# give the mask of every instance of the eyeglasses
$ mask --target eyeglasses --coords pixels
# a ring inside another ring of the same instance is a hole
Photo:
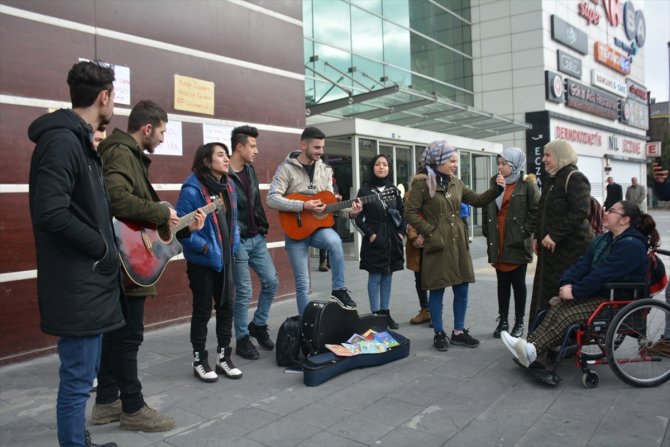
[[[610,208],[611,209],[606,210],[605,212],[609,213],[613,213],[619,215],[623,217],[625,217],[625,214],[617,211]]]

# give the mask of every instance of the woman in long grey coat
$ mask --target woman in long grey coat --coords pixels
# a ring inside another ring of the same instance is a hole
[[[503,190],[504,180],[502,176],[498,177],[497,184],[482,194],[478,194],[469,189],[455,175],[458,165],[458,151],[445,141],[435,141],[424,152],[422,160],[426,168],[426,174],[418,177],[410,191],[405,211],[405,219],[418,233],[417,239],[423,242],[423,256],[421,262],[421,275],[422,287],[429,291],[429,307],[435,333],[434,345],[437,350],[444,351],[448,349],[447,337],[444,331],[442,317],[443,299],[445,288],[451,286],[454,292],[454,328],[451,338],[451,344],[474,348],[480,343],[468,334],[464,323],[468,298],[468,284],[474,282],[474,272],[468,244],[468,235],[463,221],[460,217],[460,203],[481,207],[494,200]]]
[[[549,307],[549,299],[558,295],[561,277],[567,268],[578,260],[587,250],[593,236],[592,230],[587,218],[590,207],[590,184],[586,176],[580,173],[576,165],[578,157],[571,145],[563,140],[553,140],[545,146],[542,161],[549,176],[547,182],[543,185],[539,205],[538,222],[533,243],[533,248],[538,258],[535,273],[529,317],[530,328],[538,310]]]

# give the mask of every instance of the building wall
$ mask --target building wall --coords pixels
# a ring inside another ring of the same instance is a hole
[[[543,46],[542,3],[536,0],[472,0],[473,70],[473,80],[475,96],[474,107],[520,121],[525,121],[525,112],[544,109],[544,59]],[[525,147],[525,132],[518,132],[491,139],[506,146]]]
[[[623,122],[618,118],[607,118],[545,99],[545,70],[557,73],[562,77],[564,85],[567,80],[575,81],[595,91],[613,94],[592,81],[592,71],[600,74],[626,88],[627,80],[633,81],[644,88],[644,61],[646,50],[643,46],[633,57],[630,72],[626,76],[595,60],[595,43],[601,42],[621,53],[621,49],[615,47],[615,38],[630,45],[622,23],[615,27],[609,21],[603,1],[550,0],[472,0],[473,59],[475,107],[522,121],[527,119],[526,113],[548,111],[551,122],[545,139],[564,138],[569,140],[580,157],[579,167],[588,173],[594,195],[602,199],[606,165],[612,168],[611,173],[624,187],[628,186],[631,176],[645,178],[644,153],[645,130]],[[552,39],[552,15],[561,19],[586,36],[586,54],[582,54],[573,47]],[[581,62],[581,76],[569,75],[558,70],[558,50]],[[505,145],[526,148],[526,131],[490,138]],[[644,11],[644,0],[630,2],[622,0],[619,7],[631,3],[637,11]],[[587,135],[593,139],[586,143],[578,137],[571,139],[565,135]],[[640,110],[646,109],[644,99],[634,102]],[[614,95],[623,104],[628,98]],[[603,161],[603,157],[610,157],[610,162]],[[632,96],[626,90],[623,95]],[[587,20],[584,11],[592,20]]]
[[[0,218],[3,235],[0,251],[0,364],[23,359],[51,350],[56,340],[40,332],[36,293],[35,255],[28,205],[27,185],[30,159],[33,148],[25,133],[30,122],[50,109],[70,106],[66,81],[68,69],[81,58],[96,59],[130,68],[131,105],[117,104],[110,128],[126,128],[129,109],[140,99],[153,99],[167,110],[170,122],[182,121],[182,155],[152,155],[151,179],[163,199],[175,204],[181,183],[189,175],[195,148],[203,142],[203,124],[233,126],[247,123],[260,128],[259,151],[256,168],[266,190],[276,167],[291,149],[297,147],[300,133],[305,123],[301,3],[289,0],[247,1],[196,0],[187,2],[80,0],[1,0],[0,8],[0,208],[7,211]],[[149,327],[183,321],[190,316],[191,298],[183,259],[170,262],[158,286],[159,296],[147,302],[146,322]],[[214,115],[209,115],[174,109],[174,74],[210,81],[215,84]],[[266,209],[271,227],[268,241],[281,278],[291,278],[276,212]],[[294,293],[293,280],[281,280],[278,295],[285,296]]]

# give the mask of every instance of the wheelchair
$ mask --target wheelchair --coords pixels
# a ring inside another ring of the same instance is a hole
[[[659,342],[670,344],[670,339],[663,338],[666,321],[670,321],[670,304],[659,294],[660,290],[651,290],[649,279],[646,283],[606,283],[605,288],[610,291],[610,300],[602,302],[585,322],[568,327],[558,350],[549,351],[550,366],[531,365],[531,369],[535,367],[535,375],[547,384],[557,385],[561,379],[556,372],[560,363],[565,358],[574,355],[576,365],[582,372],[582,384],[587,388],[595,388],[600,382],[599,374],[591,368],[595,365],[608,365],[612,371],[621,381],[636,387],[652,387],[660,385],[670,380],[670,350],[659,348]],[[614,299],[615,291],[630,290],[631,298],[626,300]],[[538,327],[547,310],[541,310],[533,321],[532,330]],[[659,249],[649,253],[650,261],[654,253],[670,256],[670,251]],[[651,261],[648,270],[652,270]],[[651,278],[649,271],[646,278]]]

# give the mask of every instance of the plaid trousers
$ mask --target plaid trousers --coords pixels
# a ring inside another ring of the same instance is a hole
[[[560,345],[568,327],[574,324],[586,322],[588,318],[602,302],[607,300],[600,298],[589,298],[585,299],[561,300],[558,304],[551,307],[538,327],[534,332],[528,335],[527,341],[535,345],[537,353],[539,354],[555,346]]]

